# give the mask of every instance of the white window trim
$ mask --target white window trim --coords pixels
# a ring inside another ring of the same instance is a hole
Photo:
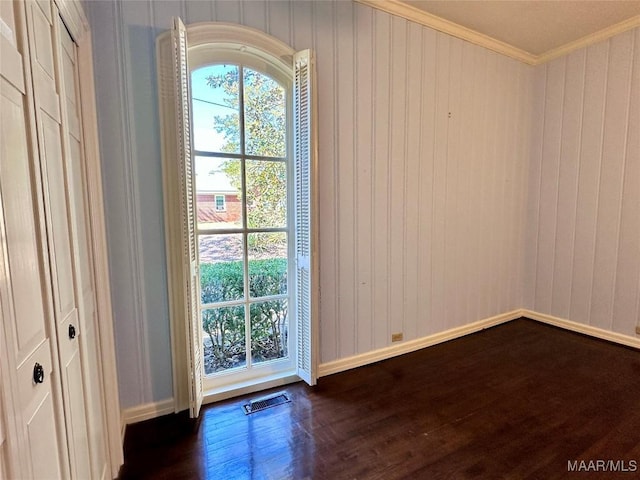
[[[189,408],[189,357],[187,335],[184,326],[184,271],[181,251],[182,233],[179,228],[169,227],[181,224],[180,199],[180,184],[174,180],[180,177],[179,164],[174,160],[178,142],[174,135],[162,135],[163,176],[166,248],[171,335],[174,408],[176,412]],[[255,29],[233,24],[214,22],[205,22],[186,26],[189,62],[195,65],[215,60],[214,56],[220,54],[228,62],[238,57],[245,66],[264,58],[264,63],[256,66],[276,79],[293,78],[293,64],[296,53],[292,48],[275,38]],[[160,123],[163,132],[177,131],[172,58],[173,50],[170,30],[158,36],[156,44],[157,66],[158,70]],[[314,238],[312,242],[313,284],[312,300],[313,316],[311,339],[312,347],[311,376],[305,375],[305,380],[314,382],[317,369],[318,336],[317,331],[318,288],[317,273],[317,242]],[[315,131],[316,120],[314,116],[310,121],[314,130],[309,148],[313,160],[310,166],[313,178],[317,178]],[[312,226],[317,226],[317,205],[315,184],[312,185]],[[315,84],[310,98],[315,106]],[[317,238],[317,228],[313,228],[312,235]]]
[[[218,212],[226,212],[226,196],[223,194],[215,194],[214,197],[215,210]],[[222,198],[222,207],[218,209],[218,198]]]

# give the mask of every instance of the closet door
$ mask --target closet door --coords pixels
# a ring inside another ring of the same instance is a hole
[[[9,453],[5,431],[5,414],[2,396],[0,396],[0,478],[9,478],[9,473],[8,466],[10,453]],[[1,382],[1,376],[0,379]]]
[[[45,266],[45,235],[41,227],[42,206],[40,202],[39,159],[36,147],[29,73],[28,54],[24,29],[24,8],[22,4],[2,5],[3,30],[0,39],[2,50],[0,89],[0,235],[2,239],[0,251],[0,312],[2,323],[0,363],[2,367],[0,389],[4,413],[2,467],[9,478],[65,478],[68,474],[65,430],[62,424],[60,393],[54,380],[58,374],[55,359],[55,336],[49,292],[48,275]]]
[[[49,259],[52,283],[54,315],[57,332],[57,349],[59,360],[71,473],[71,478],[84,479],[91,478],[90,454],[88,444],[87,418],[83,382],[83,367],[80,354],[79,337],[82,333],[79,321],[80,309],[76,275],[80,267],[74,255],[73,234],[73,218],[71,214],[73,208],[72,187],[66,173],[72,169],[69,163],[71,157],[66,141],[67,127],[63,120],[60,98],[64,95],[58,61],[58,39],[61,35],[57,12],[52,3],[40,1],[27,3],[27,21],[38,130],[38,140],[42,169],[46,223],[49,243]]]
[[[62,86],[61,93],[61,103],[63,124],[67,193],[72,240],[74,248],[75,282],[78,310],[78,324],[75,332],[80,341],[80,355],[83,372],[83,385],[86,403],[92,478],[99,479],[107,477],[108,463],[106,449],[106,424],[104,398],[102,387],[101,369],[99,364],[100,352],[98,334],[94,283],[92,273],[92,261],[88,209],[88,201],[86,189],[84,154],[79,89],[77,54],[77,47],[59,17],[58,20],[58,62]]]

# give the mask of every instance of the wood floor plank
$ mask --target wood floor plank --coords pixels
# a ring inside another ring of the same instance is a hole
[[[241,407],[248,399],[263,396],[267,391],[204,407],[200,421],[193,423],[184,414],[172,415],[128,426],[125,441],[125,462],[120,479],[406,479],[447,479],[482,478],[493,479],[634,478],[634,472],[568,472],[568,461],[608,460],[640,463],[640,353],[635,350],[579,335],[525,319],[521,319],[427,349],[320,379],[316,388],[299,383],[272,391],[284,390],[293,402],[245,416]]]

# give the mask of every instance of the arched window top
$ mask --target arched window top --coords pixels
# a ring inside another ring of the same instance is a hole
[[[245,65],[268,75],[284,85],[290,85],[292,76],[292,59],[295,52],[292,48],[274,37],[255,29],[239,25],[219,22],[202,22],[186,26],[189,42],[188,52],[190,68],[194,70],[200,67],[216,63],[235,63]]]

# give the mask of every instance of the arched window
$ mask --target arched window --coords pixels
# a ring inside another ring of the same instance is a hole
[[[197,416],[205,390],[222,392],[248,382],[278,381],[298,377],[315,384],[315,327],[317,303],[317,261],[315,235],[315,148],[313,58],[309,50],[297,53],[280,41],[261,32],[236,25],[213,23],[195,24],[187,28],[175,18],[173,32],[160,35],[157,46],[162,140],[166,238],[176,411],[183,409],[188,398],[192,416]]]

